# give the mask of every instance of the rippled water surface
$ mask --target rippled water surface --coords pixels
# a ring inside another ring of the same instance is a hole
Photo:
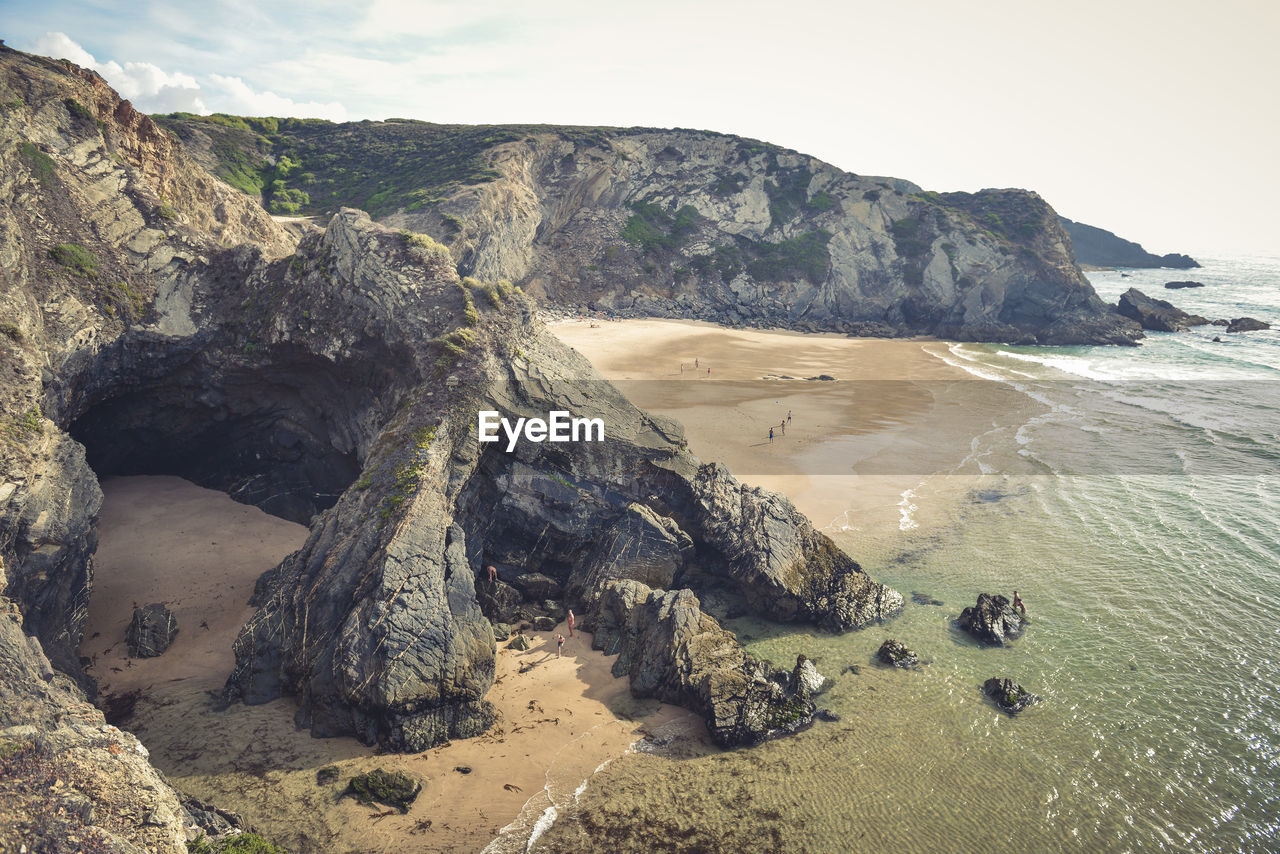
[[[533,846],[535,850],[828,851],[1280,851],[1280,845],[1280,441],[1280,331],[1228,335],[1218,326],[1152,338],[1141,348],[1013,348],[938,344],[936,354],[1007,390],[1010,384],[1044,404],[1030,421],[975,437],[975,452],[953,471],[924,479],[903,500],[899,530],[829,532],[880,581],[944,601],[944,606],[909,605],[888,625],[836,637],[742,620],[732,625],[753,652],[786,667],[803,650],[834,683],[822,700],[842,719],[751,750],[717,752],[678,738],[662,752],[631,755],[604,769]],[[1207,317],[1254,316],[1280,326],[1280,259],[1249,258],[1205,262],[1204,270],[1090,274],[1102,297],[1112,302],[1131,285]],[[1025,636],[1008,649],[981,649],[953,629],[951,619],[981,591],[1009,593],[1017,588],[1033,620]],[[978,687],[990,676],[1011,676],[1043,699],[1014,720],[985,702]],[[871,656],[886,637],[902,639],[928,663],[914,672],[887,671],[871,664]],[[1161,284],[1172,277],[1203,280],[1203,289],[1166,291]]]

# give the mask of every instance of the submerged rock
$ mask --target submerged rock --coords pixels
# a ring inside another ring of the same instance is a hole
[[[966,607],[961,613],[957,621],[959,627],[984,643],[995,645],[1004,645],[1021,634],[1024,622],[1022,617],[1005,596],[980,593],[975,606]]]
[[[153,603],[144,607],[135,609],[132,620],[126,632],[126,640],[130,656],[137,658],[157,657],[167,650],[178,633],[177,623],[170,611],[162,603]]]
[[[906,669],[915,667],[919,665],[919,659],[917,654],[900,641],[893,639],[887,639],[877,651],[876,657],[879,662],[885,665]]]
[[[911,595],[911,599],[914,604],[930,606],[942,606],[946,603],[927,594],[913,591]]]
[[[403,772],[389,772],[380,768],[352,778],[344,794],[354,797],[358,802],[368,805],[381,804],[397,808],[403,815],[422,790],[422,784]]]
[[[1171,281],[1164,284],[1165,289],[1180,289],[1201,288],[1206,286],[1202,282],[1194,281]]]
[[[983,685],[983,692],[1002,710],[1011,715],[1017,714],[1028,706],[1039,701],[1039,697],[1027,691],[1019,684],[1006,677],[1001,678],[989,678]]]

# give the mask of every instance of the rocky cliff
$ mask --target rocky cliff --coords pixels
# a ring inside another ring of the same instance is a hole
[[[35,732],[3,730],[0,757],[22,765],[0,785],[6,798],[34,790],[59,760],[84,759],[105,775],[83,790],[83,825],[102,829],[102,850],[179,850],[199,815],[150,770],[136,741],[105,725],[85,699],[94,689],[80,671],[78,650],[92,584],[99,474],[169,471],[312,526],[308,544],[259,581],[256,614],[240,634],[226,699],[259,702],[287,693],[299,697],[301,722],[317,735],[348,733],[393,749],[415,750],[487,727],[497,608],[540,617],[564,601],[598,623],[608,586],[636,580],[687,605],[700,594],[732,599],[768,617],[846,629],[894,614],[902,597],[871,580],[782,497],[742,486],[722,467],[704,465],[686,451],[679,426],[636,409],[574,353],[542,330],[531,301],[507,283],[460,279],[449,250],[423,235],[380,227],[358,210],[339,210],[326,227],[284,232],[254,200],[208,175],[170,135],[122,101],[92,72],[0,48],[0,405],[0,567],[3,589],[0,649],[10,675],[0,682],[0,725],[29,721]],[[716,638],[698,672],[717,674],[682,694],[724,744],[752,741],[813,715],[778,669],[752,659],[704,613],[694,622]],[[476,441],[476,412],[482,408],[514,417],[562,409],[606,421],[604,442],[519,445],[514,452]],[[677,685],[688,654],[652,650],[646,677]],[[516,585],[477,592],[476,572],[493,563]],[[611,598],[612,619],[628,616]]]
[[[975,194],[925,192],[907,181],[854,175],[807,156],[756,141],[701,131],[651,129],[441,126],[402,120],[335,125],[323,122],[178,116],[163,120],[217,171],[262,197],[272,209],[327,215],[341,205],[360,206],[390,225],[433,234],[448,244],[461,273],[519,283],[530,293],[566,308],[876,335],[929,334],[958,339],[1052,343],[1133,343],[1142,333],[1099,300],[1075,263],[1070,240],[1050,206],[1032,192],[992,189]]]
[[[1120,267],[1190,269],[1202,266],[1187,255],[1174,253],[1158,256],[1145,250],[1140,244],[1126,240],[1104,229],[1072,221],[1064,217],[1060,217],[1061,224],[1069,235],[1074,247],[1076,258],[1081,264],[1093,267],[1108,268]]]
[[[252,241],[260,253],[279,255],[291,251],[290,242],[257,205],[209,176],[177,151],[173,139],[117,97],[97,75],[65,64],[19,54],[0,46],[0,390],[0,671],[0,842],[6,850],[183,851],[205,814],[184,801],[147,762],[147,752],[132,736],[106,724],[100,712],[86,701],[94,686],[80,671],[79,648],[91,586],[100,491],[82,447],[66,431],[110,376],[131,383],[128,366],[148,345],[125,350],[126,338],[162,342],[194,331],[183,307],[190,303],[190,271],[227,247]]]

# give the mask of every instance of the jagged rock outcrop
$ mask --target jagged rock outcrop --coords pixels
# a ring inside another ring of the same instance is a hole
[[[1171,281],[1164,284],[1165,289],[1188,289],[1201,288],[1205,287],[1204,283],[1196,281],[1187,281]]]
[[[1004,645],[1021,634],[1023,627],[1023,618],[1005,596],[980,593],[975,606],[968,606],[962,611],[957,621],[958,626],[983,643],[994,645]]]
[[[164,654],[178,634],[178,625],[170,610],[161,603],[153,603],[144,607],[135,609],[125,637],[130,656],[137,658],[155,657]]]
[[[164,121],[229,174],[246,163],[261,163],[263,186],[309,174],[308,184],[265,190],[267,205],[295,208],[305,192],[304,211],[325,214],[360,203],[387,224],[433,234],[446,241],[463,272],[484,279],[509,279],[557,306],[652,316],[697,318],[721,323],[881,335],[930,334],[949,338],[1055,344],[1133,343],[1141,332],[1102,303],[1076,265],[1070,240],[1051,207],[1032,192],[1009,190],[938,194],[902,180],[854,175],[811,157],[757,141],[702,131],[633,128],[459,127],[398,120],[354,124],[248,119],[241,130],[193,117],[174,117]],[[265,139],[274,155],[301,164],[283,177],[266,163]],[[393,173],[399,177],[390,185],[377,179]]]
[[[703,466],[685,450],[679,425],[637,410],[582,359],[542,330],[524,298],[462,285],[438,252],[418,260],[402,251],[405,238],[348,209],[299,249],[309,306],[341,296],[348,325],[375,311],[417,367],[396,384],[405,388],[396,416],[361,444],[372,447],[358,483],[316,521],[309,542],[266,580],[260,610],[237,640],[237,669],[227,683],[227,698],[259,703],[287,693],[300,697],[299,721],[318,735],[349,734],[396,749],[415,750],[483,730],[493,718],[484,695],[492,679],[494,646],[490,620],[558,620],[564,615],[543,594],[563,588],[571,604],[589,607],[612,579],[637,575],[670,586],[731,585],[767,616],[848,628],[897,612],[902,597],[872,581],[779,496],[745,488],[720,466]],[[477,412],[492,409],[512,420],[564,410],[600,418],[608,426],[605,442],[521,443],[509,454],[504,444],[477,441]],[[263,334],[265,348],[327,346],[326,341],[292,333],[298,304],[276,307],[277,326]],[[439,368],[457,381],[411,385]],[[501,568],[495,582],[476,577],[490,564]],[[451,336],[464,345],[456,354],[440,343]],[[436,310],[414,312],[405,295]],[[342,273],[359,260],[359,276]],[[328,258],[325,266],[310,262],[316,253]]]
[[[1131,288],[1120,296],[1117,308],[1120,314],[1138,321],[1144,330],[1172,332],[1182,331],[1193,326],[1207,325],[1210,321],[1206,318],[1189,314],[1178,309],[1169,302],[1149,297],[1135,288]]]
[[[663,591],[651,589],[636,580],[609,581],[595,605],[593,647],[618,656],[613,667],[614,675],[629,676],[635,696],[654,697],[701,712],[714,742],[722,746],[753,744],[780,733],[794,731],[812,721],[816,709],[806,691],[793,689],[791,675],[751,657],[712,617],[702,612],[696,597],[690,590]]]
[[[1022,711],[1031,704],[1038,702],[1040,698],[1036,695],[1030,693],[1025,688],[1008,677],[998,678],[993,677],[985,681],[983,685],[983,692],[988,697],[1002,710],[1012,716]]]
[[[1109,231],[1060,217],[1063,226],[1071,238],[1077,259],[1081,264],[1101,268],[1117,267],[1191,269],[1201,267],[1199,263],[1184,254],[1171,253],[1163,256],[1158,256],[1146,251],[1141,245],[1121,238]]]
[[[1239,317],[1231,320],[1225,331],[1230,333],[1267,330],[1271,328],[1270,323],[1249,317]]]

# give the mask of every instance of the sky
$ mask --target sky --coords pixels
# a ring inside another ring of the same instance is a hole
[[[5,0],[0,6],[0,36],[14,48],[71,60],[96,70],[142,111],[323,117],[337,121],[405,117],[447,123],[534,123],[700,128],[761,139],[812,155],[854,173],[901,177],[938,191],[1017,186],[1037,191],[1064,216],[1111,230],[1160,254],[1280,253],[1280,146],[1280,3],[1275,0],[1078,0],[1055,4],[1012,0],[770,0],[649,0],[645,4],[587,0],[374,0],[370,3],[188,0]]]

